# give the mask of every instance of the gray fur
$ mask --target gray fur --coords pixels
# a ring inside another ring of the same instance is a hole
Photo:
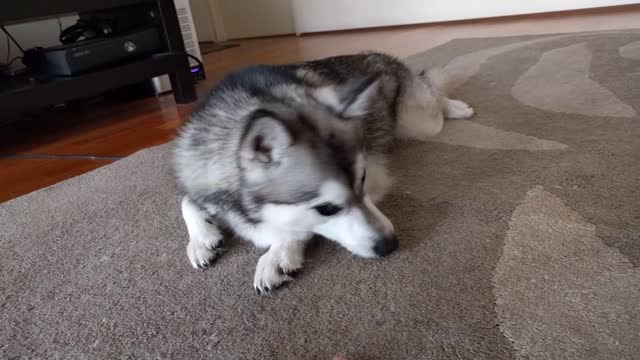
[[[253,112],[260,109],[271,111],[278,115],[300,133],[297,141],[308,141],[320,147],[314,155],[323,159],[316,166],[330,167],[316,170],[343,172],[347,177],[349,172],[338,169],[328,169],[337,163],[344,162],[346,167],[352,165],[353,159],[347,157],[363,145],[369,154],[387,155],[391,152],[394,140],[396,105],[412,76],[408,68],[399,61],[387,55],[375,53],[341,56],[304,63],[285,66],[258,66],[244,69],[230,75],[221,82],[194,113],[178,138],[176,152],[176,169],[179,182],[193,200],[203,206],[202,200],[216,198],[215,193],[221,192],[227,194],[217,206],[224,208],[242,204],[249,213],[263,202],[265,196],[260,196],[256,199],[242,187],[241,175],[237,160],[240,137],[244,132]],[[308,97],[309,88],[344,85],[346,92],[363,80],[371,76],[379,77],[380,88],[362,119],[350,119],[364,124],[364,139],[357,135],[360,125],[350,127],[353,134],[338,134],[327,118],[340,117],[339,113],[323,104],[319,104]],[[311,179],[296,179],[300,187],[272,199],[277,202],[294,203],[301,201],[318,186],[317,172],[313,171]]]

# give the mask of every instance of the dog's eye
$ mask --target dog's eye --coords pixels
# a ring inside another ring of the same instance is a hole
[[[324,216],[331,216],[336,214],[342,210],[343,209],[339,206],[334,204],[328,203],[324,203],[313,208],[321,215]]]

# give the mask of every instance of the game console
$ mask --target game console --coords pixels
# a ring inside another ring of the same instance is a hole
[[[129,61],[162,51],[162,43],[159,31],[156,27],[149,27],[126,34],[109,37],[105,37],[45,48],[35,48],[24,51],[23,63],[36,73],[49,76],[74,76],[109,66]]]

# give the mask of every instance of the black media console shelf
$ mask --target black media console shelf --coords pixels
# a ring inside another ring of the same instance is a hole
[[[97,94],[165,74],[169,74],[176,103],[188,103],[196,100],[195,82],[190,70],[188,59],[185,55],[184,45],[173,0],[57,0],[53,1],[31,0],[19,0],[0,3],[0,24],[9,24],[29,21],[34,19],[81,11],[100,10],[114,7],[144,3],[155,3],[160,16],[165,54],[157,54],[137,61],[92,72],[74,77],[60,78],[44,82],[31,81],[21,84],[15,81],[5,87],[0,88],[0,115],[37,109],[75,99]]]

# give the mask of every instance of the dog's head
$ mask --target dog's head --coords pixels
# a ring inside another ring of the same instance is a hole
[[[330,86],[314,88],[302,87],[285,87],[273,90],[281,100],[253,112],[241,140],[239,159],[245,199],[257,205],[261,220],[288,231],[298,231],[302,233],[315,233],[336,241],[356,255],[370,257],[387,255],[397,247],[393,226],[368,198],[364,190],[367,162],[362,118],[378,91],[378,81],[374,77],[355,81],[339,86]]]

